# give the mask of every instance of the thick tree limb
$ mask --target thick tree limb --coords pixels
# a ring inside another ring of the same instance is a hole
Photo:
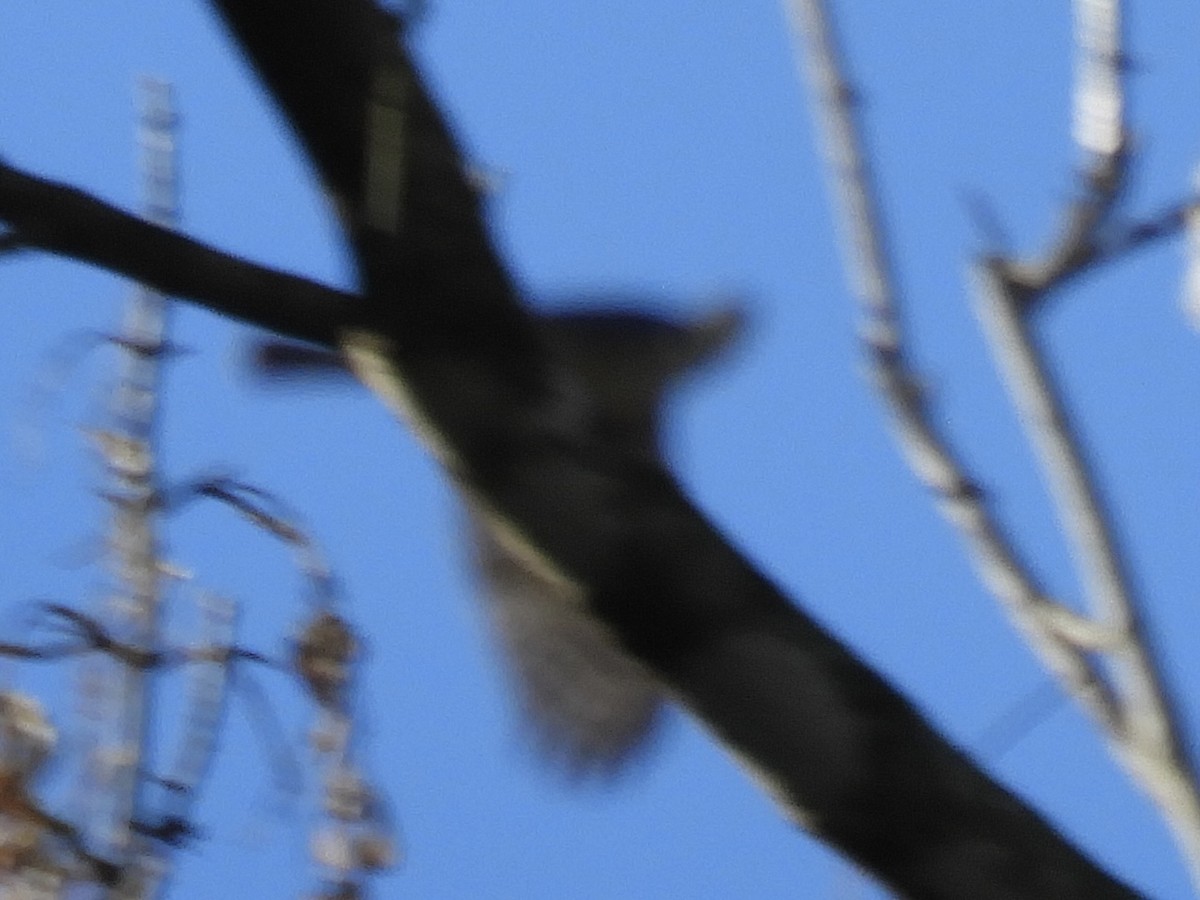
[[[553,573],[578,585],[586,607],[772,790],[792,818],[907,896],[939,898],[1095,898],[1136,896],[1063,840],[1052,827],[935,732],[907,700],[798,608],[736,551],[692,506],[671,475],[652,460],[614,445],[595,427],[594,407],[534,328],[489,240],[457,147],[406,54],[394,41],[391,22],[368,0],[213,0],[300,136],[327,187],[338,197],[363,277],[365,316],[340,342],[394,407],[415,413],[448,470],[482,510],[506,524],[511,539]],[[308,302],[274,315],[280,333],[331,343],[328,309]],[[265,324],[261,307],[239,312],[228,284],[190,284],[183,292],[223,312]],[[24,236],[39,224],[8,220],[4,181],[0,179],[0,218]],[[187,272],[159,274],[187,283]],[[51,221],[40,233],[67,226]]]

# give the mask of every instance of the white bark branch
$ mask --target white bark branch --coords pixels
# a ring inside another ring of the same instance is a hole
[[[839,202],[847,267],[859,297],[865,347],[876,386],[894,419],[898,440],[915,475],[936,494],[940,510],[964,538],[980,576],[1051,671],[1100,724],[1129,773],[1151,795],[1169,821],[1196,882],[1200,885],[1200,810],[1193,771],[1114,538],[1064,411],[1024,319],[1053,287],[1091,267],[1182,228],[1194,200],[1145,223],[1114,232],[1109,226],[1128,164],[1120,6],[1113,0],[1080,0],[1076,5],[1079,52],[1075,114],[1075,137],[1084,155],[1083,192],[1065,211],[1059,233],[1042,256],[1028,261],[990,259],[976,267],[993,346],[1006,365],[1010,386],[1054,487],[1061,522],[1075,545],[1081,579],[1099,614],[1094,620],[1047,596],[994,517],[968,468],[939,431],[907,353],[901,318],[902,302],[886,243],[871,173],[856,122],[855,90],[849,83],[827,5],[820,0],[788,0],[798,44],[803,43],[816,118],[821,123],[832,188]]]

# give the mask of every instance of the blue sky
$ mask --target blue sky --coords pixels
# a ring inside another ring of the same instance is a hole
[[[733,363],[692,386],[673,408],[671,454],[701,508],[781,585],[916,700],[940,726],[1116,872],[1157,898],[1190,895],[1165,827],[1117,769],[1085,721],[1063,703],[1003,752],[979,737],[1047,680],[972,574],[956,540],[900,461],[856,352],[854,322],[814,140],[782,13],[774,1],[739,4],[554,3],[466,4],[441,0],[417,36],[417,51],[474,159],[500,186],[491,211],[500,244],[531,295],[553,299],[580,290],[640,291],[667,305],[696,309],[720,292],[744,292],[752,302],[753,330]],[[571,787],[528,752],[462,561],[459,512],[445,482],[411,437],[364,391],[328,388],[266,393],[249,385],[237,361],[247,332],[200,311],[178,308],[173,339],[194,350],[171,371],[163,462],[172,478],[229,470],[285,498],[312,530],[345,584],[350,612],[370,639],[361,702],[370,772],[386,786],[405,836],[407,863],[379,885],[379,897],[871,897],[845,864],[793,828],[698,728],[678,715],[652,753],[616,784]],[[1040,482],[982,342],[964,283],[965,263],[983,245],[962,200],[971,191],[991,199],[1015,249],[1038,248],[1071,186],[1069,17],[1065,4],[844,5],[843,29],[865,109],[919,359],[944,419],[1044,580],[1066,599],[1080,594]],[[0,156],[133,207],[139,198],[133,126],[135,78],[146,71],[174,82],[182,109],[183,229],[233,252],[341,285],[348,271],[322,199],[288,138],[203,4],[41,2],[0,6]],[[1177,240],[1082,281],[1054,301],[1042,321],[1115,507],[1168,669],[1190,721],[1200,719],[1200,609],[1195,564],[1200,525],[1200,340],[1178,308],[1182,253]],[[77,425],[97,420],[114,367],[98,357],[40,417],[41,457],[32,467],[12,436],[31,415],[27,398],[44,358],[74,329],[114,329],[128,285],[83,267],[33,255],[0,264],[0,494],[4,579],[0,632],[19,635],[33,598],[93,599],[106,583],[101,570],[63,565],[103,529],[99,466],[81,446]],[[309,883],[307,807],[271,791],[271,765],[236,701],[224,755],[200,814],[207,839],[181,855],[175,897],[294,896]],[[1170,0],[1132,22],[1132,111],[1140,156],[1131,208],[1149,212],[1181,197],[1195,163],[1200,121],[1186,104],[1200,80],[1200,13],[1192,3]],[[243,606],[245,643],[274,650],[302,613],[303,587],[285,552],[220,510],[201,508],[169,525],[170,557]],[[3,666],[4,680],[52,695],[70,676]],[[263,674],[297,743],[302,726],[287,686]],[[56,721],[69,725],[72,706],[55,703]]]

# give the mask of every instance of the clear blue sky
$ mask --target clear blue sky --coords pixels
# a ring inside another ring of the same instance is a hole
[[[418,52],[476,161],[499,181],[492,219],[514,269],[533,295],[616,287],[701,306],[704,295],[736,289],[753,297],[754,329],[736,362],[688,392],[673,410],[672,454],[701,507],[769,574],[918,702],[942,728],[1109,866],[1155,897],[1188,897],[1184,873],[1160,819],[1118,771],[1082,717],[1062,705],[1003,754],[978,737],[1046,679],[973,575],[955,538],[900,462],[857,355],[852,311],[811,130],[780,8],[768,0],[740,4],[554,3],[468,4],[440,0],[417,38]],[[174,478],[225,468],[282,496],[303,515],[346,584],[351,613],[371,639],[362,699],[371,772],[387,786],[406,839],[408,863],[378,886],[381,898],[869,897],[845,864],[793,828],[699,729],[678,715],[653,753],[615,786],[572,789],[528,753],[462,563],[458,509],[433,464],[367,392],[329,389],[268,394],[249,388],[236,363],[244,332],[207,314],[180,308],[173,338],[195,350],[170,373],[165,463]],[[967,190],[990,197],[1018,249],[1039,246],[1071,184],[1068,102],[1072,58],[1067,4],[845,4],[843,26],[865,105],[919,356],[946,422],[1047,583],[1063,597],[1078,597],[1067,554],[978,332],[962,273],[980,243],[961,202]],[[276,119],[202,3],[85,3],[45,0],[0,5],[0,155],[135,207],[134,79],[145,71],[173,81],[183,110],[183,228],[253,259],[344,285],[348,273],[320,196]],[[1059,297],[1044,324],[1095,450],[1175,685],[1192,721],[1200,717],[1200,607],[1195,568],[1200,527],[1200,340],[1179,311],[1180,242],[1144,253]],[[41,360],[73,328],[113,329],[128,286],[111,277],[41,256],[0,263],[0,540],[4,563],[0,633],[18,635],[32,597],[93,598],[105,581],[97,569],[68,569],[60,562],[100,533],[99,466],[81,450],[75,424],[96,419],[111,365],[85,368],[44,417],[42,464],[29,468],[12,439]],[[176,897],[293,897],[309,883],[306,807],[271,792],[269,764],[236,701],[227,746],[199,820],[209,837],[181,855]],[[1146,211],[1182,197],[1200,140],[1194,97],[1200,78],[1200,9],[1171,0],[1132,22],[1134,126],[1141,151],[1132,205]],[[270,650],[301,614],[302,586],[283,551],[217,509],[205,509],[171,524],[171,558],[244,605],[246,642]],[[3,680],[50,690],[46,674],[3,666]],[[280,705],[294,736],[302,726],[286,699]],[[261,681],[285,699],[291,693],[266,674]]]

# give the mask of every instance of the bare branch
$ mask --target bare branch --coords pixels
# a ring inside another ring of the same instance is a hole
[[[215,312],[285,335],[327,346],[335,346],[342,327],[355,323],[361,315],[361,302],[352,295],[291,274],[256,265],[122,211],[79,190],[24,173],[0,160],[0,217],[26,245],[95,265],[151,286],[165,294],[197,302]]]
[[[1153,798],[1171,826],[1196,883],[1200,885],[1200,803],[1195,769],[1182,736],[1183,723],[1176,710],[1143,620],[1142,603],[1134,591],[1109,511],[1105,507],[1076,429],[1072,425],[1061,392],[1044,361],[1045,354],[1035,338],[1027,314],[1029,294],[1007,282],[1002,269],[985,260],[975,266],[980,315],[1029,439],[1037,451],[1057,508],[1059,521],[1074,547],[1073,559],[1099,628],[1114,638],[1103,650],[1103,663],[1112,671],[1117,693],[1117,716],[1100,720],[1117,756],[1132,776]]]
[[[595,430],[587,399],[540,339],[482,225],[477,193],[468,185],[457,143],[407,54],[397,46],[374,4],[362,0],[213,0],[313,159],[327,189],[339,198],[363,279],[366,302],[378,315],[356,346],[397,413],[410,412],[442,454],[454,479],[509,541],[552,574],[579,586],[586,608],[762,778],[790,816],[877,873],[898,891],[917,896],[973,896],[1002,883],[1016,896],[1130,896],[1128,889],[1084,864],[1042,825],[1034,826],[1011,796],[985,801],[988,779],[928,727],[905,700],[780,593],[708,524],[656,461],[622,452]],[[401,152],[402,159],[371,159]]]
[[[941,429],[922,386],[924,381],[910,361],[902,318],[903,303],[893,265],[886,250],[885,233],[871,173],[856,119],[855,91],[844,75],[845,66],[827,6],[819,0],[789,0],[797,41],[805,45],[804,56],[817,117],[822,126],[832,189],[839,202],[847,269],[856,288],[863,320],[860,333],[876,387],[893,418],[896,436],[911,469],[935,496],[943,516],[958,530],[981,577],[1046,664],[1101,722],[1116,722],[1118,706],[1104,675],[1080,646],[1064,637],[1091,629],[1069,608],[1050,598],[992,513],[985,492]]]
[[[225,477],[201,478],[159,493],[158,498],[164,509],[171,510],[178,509],[183,503],[196,498],[214,499],[230,507],[256,526],[294,548],[300,560],[300,568],[313,583],[320,598],[328,599],[334,592],[333,576],[316,542],[298,526],[293,523],[294,516],[284,509],[282,501],[263,489]],[[268,506],[276,507],[273,512]]]
[[[1191,869],[1194,883],[1200,886],[1200,794],[1195,767],[1182,736],[1183,727],[1145,627],[1142,601],[1135,594],[1114,526],[1065,403],[1029,321],[1031,310],[1041,304],[1055,287],[1090,266],[1181,228],[1194,201],[1112,238],[1105,229],[1121,196],[1128,163],[1123,76],[1125,68],[1120,5],[1116,0],[1076,0],[1078,56],[1074,137],[1085,159],[1084,192],[1068,208],[1060,233],[1042,259],[1031,262],[985,257],[974,266],[981,318],[1029,439],[1038,452],[1062,526],[1072,544],[1080,581],[1097,622],[1117,639],[1102,655],[1118,691],[1119,717],[1102,720],[1116,755],[1162,810]]]
[[[1028,261],[986,256],[973,266],[980,317],[1028,438],[1038,454],[1063,529],[1075,550],[1072,555],[1097,628],[1112,640],[1096,647],[1116,689],[1117,715],[1099,718],[1113,749],[1133,779],[1149,793],[1167,819],[1196,883],[1200,887],[1200,789],[1194,763],[1187,752],[1182,724],[1144,624],[1143,603],[1134,590],[1110,511],[1106,508],[1062,392],[1050,370],[1029,319],[1057,286],[1087,269],[1182,228],[1195,201],[1173,208],[1156,218],[1113,235],[1109,226],[1122,194],[1129,162],[1123,79],[1125,68],[1120,5],[1116,0],[1076,0],[1078,59],[1075,98],[1075,138],[1084,160],[1083,191],[1066,209],[1059,232],[1041,258]]]
[[[588,613],[609,630],[621,649],[640,660],[766,784],[790,817],[879,875],[898,891],[915,896],[979,896],[1000,886],[1014,897],[1127,897],[1134,896],[932,729],[912,704],[786,597],[695,510],[669,471],[604,439],[587,396],[537,332],[483,224],[477,190],[469,183],[454,136],[380,8],[367,0],[213,0],[286,115],[337,203],[362,275],[364,308],[329,305],[299,278],[292,298],[278,281],[274,297],[239,287],[263,271],[126,219],[83,195],[0,167],[0,219],[32,244],[141,276],[170,293],[200,299],[212,308],[318,344],[338,345],[346,331],[368,334],[378,367],[447,450],[452,476],[511,542],[556,575],[579,586]],[[974,515],[981,492],[955,468],[931,474],[953,512]],[[897,389],[923,405],[915,381],[893,366]],[[882,362],[899,346],[885,333],[873,346]],[[1028,606],[1048,600],[1028,581],[1019,597]],[[177,263],[199,250],[200,276]],[[892,325],[887,312],[870,316],[870,325]],[[88,221],[92,234],[77,234],[75,221]]]
[[[128,885],[158,880],[162,848],[151,845],[132,826],[147,816],[145,773],[154,767],[157,687],[154,670],[160,660],[165,597],[155,500],[158,472],[158,424],[162,406],[161,387],[170,304],[165,294],[140,284],[126,304],[120,372],[110,404],[116,421],[105,458],[114,489],[110,492],[112,565],[120,580],[119,593],[108,603],[108,619],[130,640],[98,642],[105,632],[98,627],[87,635],[121,665],[110,672],[114,702],[112,729],[107,737],[117,760],[111,821],[93,823],[125,867],[123,882]],[[174,228],[177,220],[176,142],[174,98],[169,84],[146,78],[140,83],[140,166],[143,171],[143,204],[147,218],[159,226]]]
[[[114,509],[111,545],[124,590],[107,617],[98,618],[52,602],[43,605],[64,640],[44,646],[0,643],[0,655],[29,660],[49,660],[94,653],[108,658],[115,683],[105,737],[119,763],[99,788],[105,799],[91,807],[95,814],[74,824],[52,817],[30,800],[23,805],[40,833],[49,831],[88,867],[86,879],[117,888],[117,896],[154,896],[169,872],[161,857],[196,833],[189,814],[201,781],[212,764],[237,662],[267,660],[260,654],[237,647],[230,635],[185,647],[166,647],[161,633],[162,575],[154,524],[157,515],[188,496],[216,498],[296,550],[323,603],[333,595],[332,577],[312,539],[267,505],[281,506],[264,491],[226,479],[206,479],[170,494],[158,491],[154,446],[160,363],[176,349],[165,339],[165,299],[151,287],[139,288],[123,332],[108,340],[124,349],[124,369],[114,406],[118,422],[90,433],[106,460],[115,486],[102,492]],[[74,190],[35,179],[0,163],[0,218],[10,226],[3,234],[5,246],[51,249],[133,275],[160,288],[204,295],[217,311],[308,340],[334,344],[342,325],[362,317],[359,298],[292,276],[256,266],[172,234],[173,196],[170,123],[174,118],[164,86],[153,83],[144,127],[151,181],[147,203],[153,223],[144,222]],[[192,667],[198,689],[188,710],[177,771],[167,780],[156,776],[152,740],[157,734],[154,674],[181,665]],[[356,834],[354,873],[360,876],[387,865],[389,840],[372,817],[370,834]],[[102,846],[117,863],[90,864],[86,846]],[[170,791],[164,802],[152,808],[145,789],[156,784]],[[346,714],[348,744],[336,755],[339,766],[349,762],[351,718]],[[270,768],[276,775],[293,772],[296,763],[287,758]],[[274,722],[269,710],[253,717],[257,726]],[[347,704],[345,682],[338,691],[339,707]]]
[[[1094,622],[1045,597],[990,517],[973,480],[934,429],[917,378],[905,362],[896,283],[886,251],[869,168],[859,148],[852,88],[848,86],[827,10],[819,0],[796,0],[791,4],[798,30],[807,38],[810,76],[823,122],[834,184],[841,200],[850,270],[855,273],[867,323],[865,338],[876,381],[898,423],[898,432],[913,470],[940,496],[943,512],[967,537],[984,581],[1004,603],[1031,644],[1115,742],[1115,750],[1171,821],[1185,854],[1200,877],[1200,814],[1194,777],[1165,688],[1128,590],[1124,567],[1065,412],[1022,316],[1062,283],[1088,269],[1182,228],[1194,200],[1143,223],[1115,230],[1110,224],[1127,176],[1128,160],[1122,77],[1125,66],[1119,4],[1111,0],[1081,0],[1076,5],[1080,52],[1076,98],[1076,137],[1086,159],[1080,196],[1066,208],[1058,234],[1042,257],[1027,262],[991,257],[976,266],[984,318],[990,328],[993,347],[1006,364],[1010,386],[1057,490],[1060,520],[1074,539],[1091,595],[1101,603],[1101,620]],[[1092,654],[1103,650],[1116,668],[1115,681]]]
[[[294,795],[299,793],[303,784],[303,777],[300,765],[288,744],[288,734],[265,690],[245,667],[240,667],[232,672],[234,678],[233,691],[248,708],[247,718],[252,730],[261,742],[270,761],[269,774],[274,781],[277,789],[286,794]]]
[[[1074,95],[1074,136],[1081,153],[1081,189],[1075,201],[1066,206],[1057,235],[1041,259],[1014,266],[1007,272],[1013,284],[1020,284],[1029,294],[1021,299],[1028,302],[1062,278],[1086,265],[1097,253],[1096,243],[1126,184],[1130,157],[1123,78],[1126,68],[1120,0],[1075,0],[1076,46],[1076,87]]]
[[[1098,159],[1118,159],[1124,156],[1127,144],[1126,105],[1124,90],[1124,76],[1128,67],[1123,42],[1122,10],[1119,0],[1078,0],[1074,3],[1077,45],[1074,132],[1076,144],[1084,153]]]

